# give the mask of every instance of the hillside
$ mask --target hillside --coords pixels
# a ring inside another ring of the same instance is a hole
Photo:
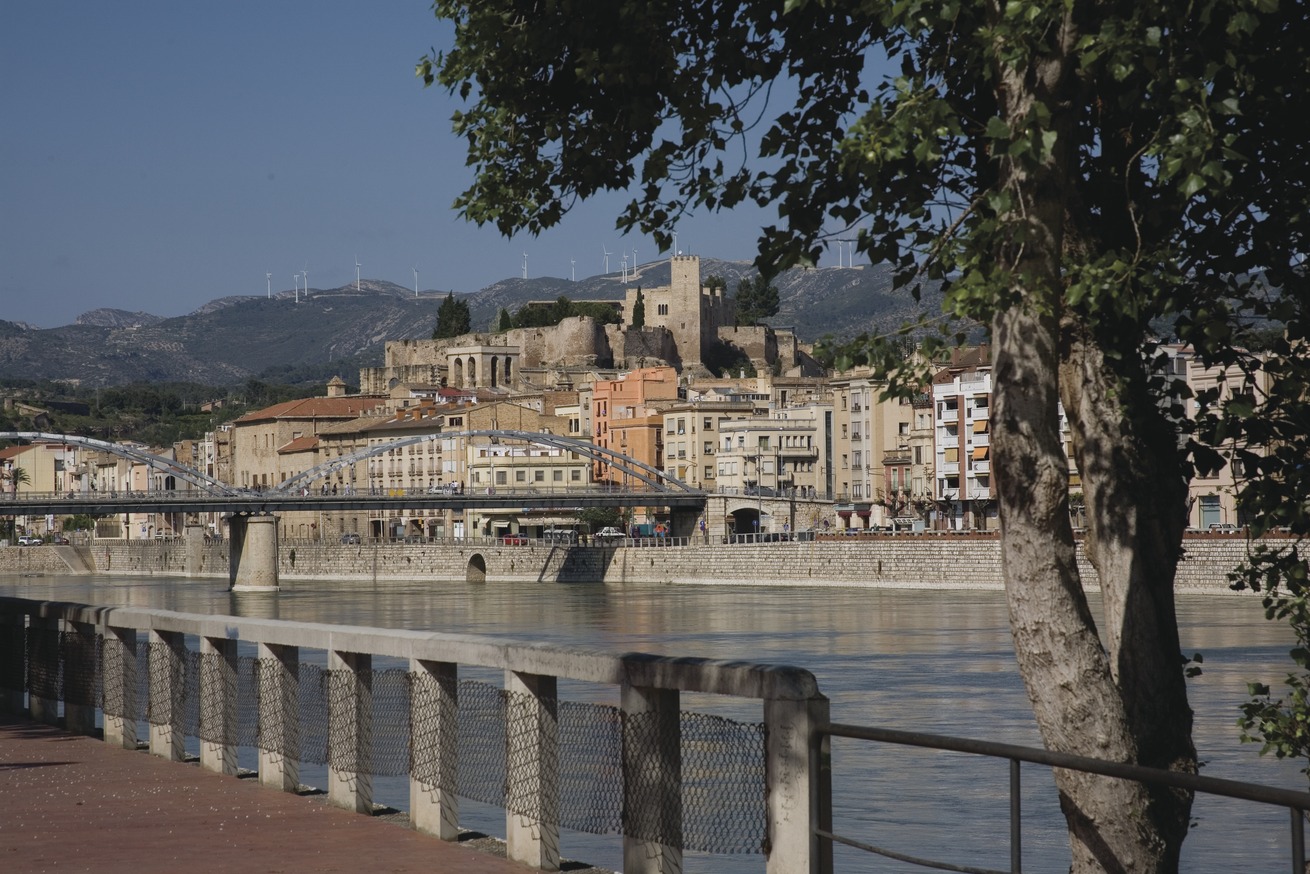
[[[332,290],[314,290],[297,303],[292,294],[219,298],[183,317],[167,318],[106,308],[81,315],[75,324],[46,330],[0,320],[0,379],[76,380],[87,386],[110,386],[142,381],[184,381],[227,386],[255,377],[294,381],[321,380],[338,373],[352,382],[360,366],[381,364],[383,343],[388,340],[430,336],[444,293],[428,292],[415,299],[413,292],[395,284],[365,280],[357,293],[353,284]],[[808,343],[830,333],[841,339],[866,331],[892,329],[908,318],[915,307],[908,294],[891,292],[889,269],[873,267],[790,270],[778,277],[781,311],[770,323],[791,328]],[[621,298],[628,287],[668,285],[669,263],[661,261],[643,265],[625,284],[618,273],[572,281],[557,278],[505,279],[467,297],[475,330],[489,327],[502,306],[512,311],[530,300],[555,300],[562,295],[577,300]],[[731,294],[741,276],[752,273],[750,262],[732,262],[702,258],[702,276],[722,275]]]

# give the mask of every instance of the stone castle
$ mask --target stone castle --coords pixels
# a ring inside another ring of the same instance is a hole
[[[641,289],[645,314],[643,327],[631,327],[639,289],[630,287],[620,303],[622,324],[602,324],[589,317],[574,317],[550,327],[520,328],[498,333],[474,333],[454,338],[387,341],[383,366],[360,370],[360,393],[373,395],[386,394],[399,385],[445,386],[456,389],[506,389],[571,385],[576,381],[574,372],[621,370],[664,365],[695,374],[708,373],[706,363],[718,348],[746,356],[757,371],[801,376],[818,368],[792,333],[763,326],[735,326],[735,304],[721,289],[706,288],[701,281],[699,256],[676,256],[671,259],[671,285]]]

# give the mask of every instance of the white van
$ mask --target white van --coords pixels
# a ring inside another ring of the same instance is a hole
[[[564,529],[548,528],[543,531],[542,540],[548,543],[558,543],[571,544],[576,542],[577,538],[576,532],[572,529]]]

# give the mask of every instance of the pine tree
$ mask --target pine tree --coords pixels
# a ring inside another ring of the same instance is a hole
[[[645,306],[644,295],[640,287],[638,287],[632,313],[631,328],[643,328],[645,325]]]

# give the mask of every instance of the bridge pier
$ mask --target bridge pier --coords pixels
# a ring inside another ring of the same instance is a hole
[[[676,507],[670,509],[670,536],[676,538],[691,538],[697,533],[696,524],[701,512],[695,508],[684,508]]]
[[[238,514],[229,518],[229,571],[230,587],[232,591],[275,591],[279,590],[278,573],[278,518],[273,514],[247,516]]]
[[[197,576],[203,571],[204,563],[204,553],[206,529],[203,525],[193,522],[188,522],[184,527],[185,561],[184,574],[189,577]]]

